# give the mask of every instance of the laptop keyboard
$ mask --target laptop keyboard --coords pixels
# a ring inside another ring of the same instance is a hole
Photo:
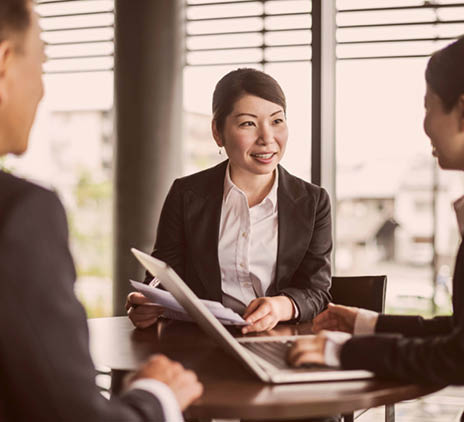
[[[294,342],[288,341],[260,341],[258,342],[242,342],[241,345],[262,358],[274,366],[279,369],[288,369],[289,366],[286,361],[287,352]]]

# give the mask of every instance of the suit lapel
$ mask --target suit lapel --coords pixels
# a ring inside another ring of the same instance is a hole
[[[187,221],[188,237],[191,242],[191,247],[193,259],[193,265],[209,297],[213,300],[222,301],[221,278],[218,256],[218,239],[223,195],[224,177],[227,165],[227,161],[224,162],[205,173],[205,177],[189,193],[188,208],[186,212]]]
[[[302,185],[279,165],[278,208],[278,247],[276,271],[276,281],[275,286],[276,292],[285,286],[287,286],[290,279],[302,261],[307,250],[311,239],[314,216],[312,211],[315,207],[310,203],[311,199]]]

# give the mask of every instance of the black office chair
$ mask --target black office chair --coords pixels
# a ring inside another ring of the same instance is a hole
[[[350,276],[340,277],[336,276],[332,277],[332,285],[330,291],[334,303],[348,306],[352,306],[366,309],[381,313],[384,312],[387,275],[378,275],[376,276]]]
[[[381,313],[383,313],[385,308],[385,299],[387,275],[378,275],[376,276],[348,276],[340,277],[336,276],[332,277],[332,285],[330,291],[334,303],[348,306],[352,306],[366,309]],[[354,422],[354,413],[342,415],[344,422]],[[386,412],[390,414],[395,411],[393,405],[386,406]],[[358,417],[366,411],[362,411],[357,417]]]

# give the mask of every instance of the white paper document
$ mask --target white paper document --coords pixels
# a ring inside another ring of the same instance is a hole
[[[186,312],[184,309],[170,293],[164,290],[141,283],[136,281],[130,280],[130,284],[138,291],[153,302],[153,303],[163,307],[165,310],[163,314],[165,317],[178,320],[192,321],[191,317]],[[220,302],[201,299],[201,301],[220,322],[225,325],[250,325],[242,317],[231,309],[223,306]]]

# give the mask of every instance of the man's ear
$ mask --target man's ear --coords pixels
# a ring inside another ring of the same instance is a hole
[[[6,90],[6,78],[11,61],[13,47],[10,41],[4,41],[0,43],[0,105],[5,101],[7,93]]]
[[[219,132],[217,128],[216,120],[214,119],[213,118],[211,126],[212,128],[212,133],[215,140],[219,148],[224,146],[223,144],[222,137]]]

